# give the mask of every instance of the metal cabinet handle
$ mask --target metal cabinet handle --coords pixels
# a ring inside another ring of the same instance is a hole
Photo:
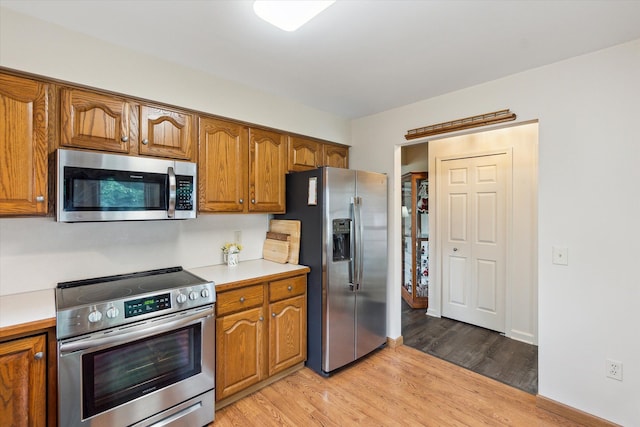
[[[292,291],[292,289],[293,289],[291,285],[289,285],[287,289],[289,290],[287,291]]]
[[[34,354],[34,359],[39,360],[40,360],[44,357],[44,353],[42,352],[38,352]]]
[[[122,136],[121,139],[122,142],[128,142],[129,138],[128,136]]]
[[[149,141],[148,139],[144,139],[141,141],[143,145],[148,145]]]
[[[242,303],[245,301],[245,297],[241,297],[239,301]]]
[[[251,202],[253,204],[257,203],[256,202],[255,199],[252,199]]]
[[[244,202],[243,198],[242,200],[241,198],[239,201],[240,204],[243,204]]]
[[[458,251],[458,248],[453,248],[453,250],[454,252]]]
[[[45,199],[44,196],[40,195],[38,196],[36,196],[36,202],[40,203],[44,202]]]
[[[274,317],[276,317],[276,313],[274,313],[276,312],[272,313],[272,317],[276,318]]]
[[[260,316],[259,319],[259,321],[264,321],[264,317],[262,316]]]

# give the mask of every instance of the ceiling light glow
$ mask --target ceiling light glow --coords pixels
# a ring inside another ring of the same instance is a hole
[[[296,30],[324,10],[333,4],[335,0],[328,1],[314,0],[276,0],[272,1],[266,0],[255,0],[253,7],[255,12],[260,18],[281,29],[290,32]]]

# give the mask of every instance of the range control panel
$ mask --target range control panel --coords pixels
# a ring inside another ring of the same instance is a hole
[[[134,299],[121,299],[105,302],[74,307],[57,312],[57,339],[80,335],[153,317],[215,303],[216,299],[214,282],[174,289],[161,293],[145,295]]]
[[[128,318],[171,308],[171,300],[169,292],[164,294],[151,296],[147,298],[142,298],[133,300],[125,301],[124,304],[125,318]]]

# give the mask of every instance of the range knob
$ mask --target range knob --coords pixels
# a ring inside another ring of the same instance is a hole
[[[178,303],[178,304],[182,304],[186,302],[187,298],[187,296],[186,295],[182,293],[178,293],[176,299]]]
[[[102,318],[102,313],[96,309],[95,309],[89,313],[88,318],[88,319],[90,323],[94,323],[99,322]]]
[[[112,319],[118,317],[119,313],[119,310],[115,307],[111,307],[107,309],[106,313],[106,317],[110,319]]]
[[[209,290],[205,288],[201,291],[201,295],[203,298],[207,298],[211,295],[210,294]]]
[[[189,299],[192,300],[196,300],[198,297],[198,293],[194,291],[191,291],[189,294]]]

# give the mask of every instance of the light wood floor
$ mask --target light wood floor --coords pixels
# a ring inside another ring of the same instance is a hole
[[[307,368],[301,370],[231,405],[216,411],[213,427],[238,426],[492,426],[579,426],[573,422],[536,407],[535,396],[406,346],[401,346],[394,349],[386,348],[377,351],[353,365],[328,378],[322,377]]]

